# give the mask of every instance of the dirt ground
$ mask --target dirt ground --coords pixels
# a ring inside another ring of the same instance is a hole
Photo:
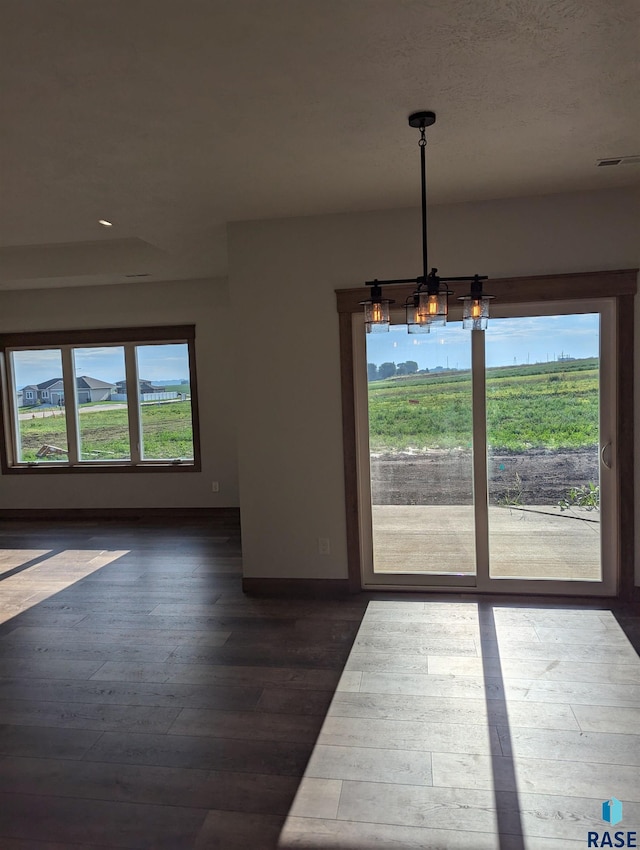
[[[433,450],[422,454],[398,453],[371,457],[372,502],[376,505],[460,505],[472,503],[472,463],[471,452],[462,450],[444,451]],[[556,450],[532,449],[526,452],[501,452],[489,457],[489,500],[491,504],[503,504],[506,497],[518,496],[522,504],[556,505],[570,487],[586,485],[599,480],[599,460],[597,446],[588,449]]]

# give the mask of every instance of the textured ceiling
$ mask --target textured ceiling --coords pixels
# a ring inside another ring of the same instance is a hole
[[[433,109],[439,118],[428,135],[429,203],[453,202],[618,186],[640,181],[640,166],[594,167],[600,157],[640,154],[640,5],[634,0],[171,0],[0,0],[1,213],[0,217],[0,286],[8,288],[76,282],[124,282],[126,274],[149,271],[152,280],[226,273],[225,228],[226,221],[411,206],[419,203],[418,135],[405,124],[410,110]],[[107,254],[94,243],[117,241]],[[109,231],[96,223],[100,217],[115,222]],[[148,267],[140,243],[148,243]]]

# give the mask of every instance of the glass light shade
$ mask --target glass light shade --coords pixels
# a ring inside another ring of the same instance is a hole
[[[425,315],[427,321],[434,326],[442,326],[446,324],[448,310],[447,293],[420,293],[420,312]]]
[[[385,299],[378,301],[365,302],[364,306],[365,316],[365,325],[367,333],[371,333],[388,332],[390,323],[389,306],[391,302]]]
[[[473,330],[486,330],[488,323],[490,298],[481,296],[477,297],[468,296],[462,299],[463,303],[463,328]]]
[[[425,334],[430,332],[430,324],[427,319],[425,313],[421,310],[419,302],[417,303],[414,295],[414,300],[410,303],[406,305],[406,319],[407,329],[409,334]]]

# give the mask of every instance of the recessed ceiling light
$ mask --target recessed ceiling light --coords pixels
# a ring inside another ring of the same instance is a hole
[[[630,156],[616,157],[603,159],[599,159],[596,163],[597,167],[614,166],[625,164],[633,165],[640,164],[640,155],[632,155]]]
[[[112,222],[108,221],[109,220],[100,219],[99,222],[102,226],[109,227],[113,226]]]

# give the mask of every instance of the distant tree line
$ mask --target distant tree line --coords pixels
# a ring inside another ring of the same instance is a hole
[[[417,373],[419,371],[426,372],[429,370],[419,370],[417,361],[408,361],[400,363],[388,362],[383,363],[379,366],[373,363],[367,363],[368,382],[382,380],[396,376],[403,376]]]

